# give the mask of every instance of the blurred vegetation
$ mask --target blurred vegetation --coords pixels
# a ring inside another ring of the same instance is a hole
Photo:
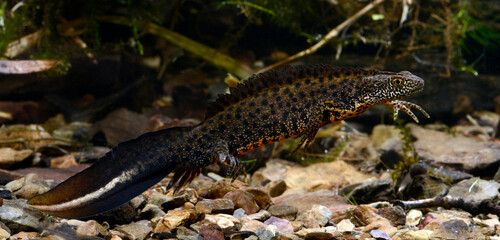
[[[145,22],[157,24],[252,64],[256,60],[271,59],[272,52],[277,50],[292,54],[302,50],[313,44],[330,30],[365,6],[369,1],[321,0],[248,0],[214,1],[188,0],[148,1],[126,0],[100,1],[27,0],[23,1],[3,0],[0,5],[0,53],[5,53],[10,42],[37,31],[42,31],[43,36],[31,50],[14,58],[69,58],[82,52],[81,46],[74,44],[76,37],[86,44],[83,52],[119,51],[128,50],[143,55],[155,55],[155,42],[146,37],[141,25]],[[479,65],[488,65],[498,57],[500,50],[500,31],[498,15],[500,4],[493,1],[463,0],[457,1],[418,1],[405,0],[401,1],[386,1],[346,29],[326,47],[328,53],[336,52],[338,57],[344,50],[373,55],[382,66],[387,59],[411,56],[421,63],[442,66],[446,69],[444,75],[449,75],[449,68],[476,73]],[[116,26],[98,21],[99,16],[126,16],[131,26]],[[60,31],[62,24],[84,18],[85,23],[69,35]],[[425,58],[427,52],[443,53],[442,58]],[[245,51],[252,52],[251,56],[240,56]]]

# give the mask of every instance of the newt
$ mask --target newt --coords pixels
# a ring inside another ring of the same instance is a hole
[[[398,100],[423,91],[424,80],[406,71],[396,73],[384,71],[349,68],[337,68],[323,65],[313,66],[287,67],[282,71],[273,70],[253,76],[246,81],[230,88],[230,94],[220,94],[217,100],[208,106],[205,120],[196,126],[186,127],[177,127],[146,133],[134,139],[118,144],[92,165],[81,172],[76,174],[46,193],[31,198],[28,203],[35,208],[52,215],[68,218],[79,218],[98,214],[120,206],[157,183],[170,173],[174,173],[167,187],[177,191],[200,175],[202,168],[218,161],[229,165],[229,174],[234,180],[242,170],[242,165],[236,156],[244,154],[261,146],[293,137],[301,138],[297,149],[307,147],[313,140],[319,128],[328,124],[359,115],[372,106],[379,104],[384,104],[393,108],[395,120],[400,110],[407,113],[418,123],[417,117],[412,113],[411,108],[417,109],[427,117],[430,116],[419,106],[409,102]]]

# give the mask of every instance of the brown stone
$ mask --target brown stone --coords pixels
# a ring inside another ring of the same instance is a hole
[[[252,214],[258,212],[260,209],[256,202],[254,198],[254,195],[244,190],[238,189],[236,189],[224,195],[224,198],[232,200],[236,208],[240,208],[244,209],[246,214]]]

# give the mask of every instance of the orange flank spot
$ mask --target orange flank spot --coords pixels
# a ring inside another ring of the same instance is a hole
[[[265,139],[259,139],[257,143],[258,145],[258,147],[264,146],[266,144],[262,141]]]

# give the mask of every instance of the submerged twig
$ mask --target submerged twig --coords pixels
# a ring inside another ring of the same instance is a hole
[[[444,197],[439,197],[427,199],[408,201],[398,201],[394,202],[394,206],[400,206],[406,210],[417,208],[442,207],[447,209],[452,208],[458,208],[466,211],[473,214],[486,213],[491,213],[495,214],[500,215],[500,206],[496,205],[493,201],[488,200],[484,200],[480,201],[471,199],[466,199],[459,197],[453,197],[448,195]]]
[[[277,68],[293,61],[304,56],[311,54],[315,52],[333,38],[337,36],[341,31],[349,26],[358,19],[376,6],[385,0],[375,0],[369,4],[352,16],[350,17],[333,29],[319,41],[311,47],[287,58],[279,62],[273,64],[259,71],[259,72],[263,72],[267,71],[271,69]]]
[[[253,71],[249,67],[235,59],[231,58],[230,56],[226,55],[221,52],[195,41],[180,34],[151,22],[144,22],[140,27],[142,31],[155,35],[164,39],[188,52],[198,56],[211,63],[239,77],[244,79],[248,78]],[[134,24],[125,17],[115,16],[103,16],[98,18],[99,20],[116,24],[131,26]]]

